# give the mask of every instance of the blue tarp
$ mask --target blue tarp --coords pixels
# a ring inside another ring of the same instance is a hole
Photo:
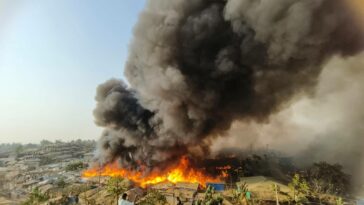
[[[224,191],[225,188],[225,184],[223,183],[206,183],[206,187],[210,186],[214,188],[215,191]]]

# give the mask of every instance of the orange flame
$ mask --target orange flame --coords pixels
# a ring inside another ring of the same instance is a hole
[[[89,178],[103,176],[117,177],[121,177],[126,178],[136,183],[140,186],[144,188],[149,185],[157,184],[159,183],[168,181],[174,183],[174,184],[180,182],[198,183],[203,186],[208,182],[220,182],[222,178],[227,176],[226,172],[222,171],[220,177],[211,177],[203,173],[203,171],[197,170],[191,167],[189,161],[187,157],[182,157],[178,164],[170,168],[166,171],[162,172],[158,171],[153,171],[147,175],[145,175],[141,172],[124,169],[120,168],[116,162],[105,166],[101,168],[97,167],[85,171],[81,174],[85,178]]]

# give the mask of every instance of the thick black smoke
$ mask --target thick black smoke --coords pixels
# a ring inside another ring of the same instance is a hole
[[[97,158],[104,164],[117,159],[122,162],[123,166],[132,168],[141,163],[150,167],[162,167],[167,162],[172,162],[184,155],[189,155],[197,158],[209,154],[209,147],[214,137],[229,129],[232,122],[237,120],[263,122],[267,121],[269,116],[287,105],[295,95],[309,94],[315,85],[324,63],[334,55],[348,56],[356,53],[362,49],[361,33],[344,1],[340,0],[195,0],[150,0],[141,15],[134,31],[134,36],[125,70],[125,74],[131,86],[127,86],[119,80],[110,80],[98,87],[96,99],[97,106],[94,112],[97,124],[105,127],[104,133],[100,140]]]

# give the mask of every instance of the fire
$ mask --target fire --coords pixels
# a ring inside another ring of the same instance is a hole
[[[192,168],[189,161],[187,157],[182,157],[180,161],[174,166],[163,172],[157,171],[153,171],[147,175],[143,174],[142,172],[134,171],[129,170],[120,168],[116,162],[105,166],[100,168],[100,167],[93,168],[85,171],[82,174],[84,178],[89,178],[103,176],[117,177],[121,177],[126,178],[136,183],[140,186],[144,188],[149,185],[157,184],[159,183],[168,181],[174,183],[181,182],[198,183],[203,186],[205,186],[206,182],[219,182],[227,176],[225,169],[221,171],[221,175],[218,177],[212,177],[207,175],[202,171]]]
[[[227,166],[217,167],[215,168],[218,170],[227,170],[231,169],[231,166],[229,165],[225,165]]]
[[[232,169],[231,168],[231,166],[227,165],[226,166],[218,167],[216,167],[216,170],[220,170],[221,171],[221,175],[223,178],[227,178],[229,175],[228,174],[228,170]]]

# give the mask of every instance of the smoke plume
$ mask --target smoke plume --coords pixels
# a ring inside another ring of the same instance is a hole
[[[266,124],[260,124],[255,122],[245,123],[236,121],[226,135],[230,137],[216,140],[212,146],[213,152],[218,153],[225,149],[244,150],[259,150],[264,149],[277,150],[295,159],[296,165],[301,166],[308,166],[315,162],[322,161],[326,161],[330,163],[338,163],[344,166],[346,172],[352,174],[355,178],[354,182],[360,184],[364,184],[364,166],[363,162],[364,158],[364,152],[363,148],[364,140],[364,128],[363,124],[364,118],[364,70],[361,66],[364,65],[364,52],[353,57],[342,59],[338,57],[333,58],[329,63],[325,65],[323,71],[319,77],[319,82],[316,87],[314,95],[308,96],[303,96],[281,111],[270,118],[270,122]]]
[[[97,106],[94,112],[97,124],[106,128],[99,142],[97,157],[102,164],[119,159],[124,168],[135,168],[138,164],[161,168],[169,162],[173,162],[185,155],[199,158],[210,154],[210,146],[218,136],[223,136],[230,128],[233,122],[246,122],[265,123],[269,121],[269,117],[287,107],[297,96],[312,95],[324,64],[333,56],[347,57],[358,53],[364,47],[361,40],[362,32],[356,24],[351,12],[341,0],[263,0],[259,1],[247,0],[149,0],[136,25],[125,72],[129,86],[119,80],[112,79],[98,87],[96,96]]]

